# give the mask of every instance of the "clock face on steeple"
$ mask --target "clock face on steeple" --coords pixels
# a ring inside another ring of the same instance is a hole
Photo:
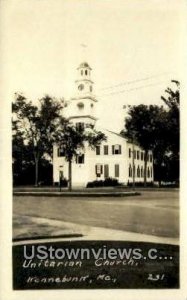
[[[82,84],[81,83],[78,87],[78,88],[81,92],[84,88],[84,85]]]

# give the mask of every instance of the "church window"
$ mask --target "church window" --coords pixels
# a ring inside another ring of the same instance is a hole
[[[100,164],[96,164],[95,166],[96,176],[99,177],[100,177],[103,172],[103,166]]]
[[[137,158],[139,161],[139,151],[137,151]]]
[[[129,167],[129,177],[132,177],[132,168],[130,164]]]
[[[140,167],[138,165],[137,172],[137,176],[139,179],[140,175]]]
[[[109,177],[109,165],[107,164],[105,165],[104,166],[104,177],[107,178]]]
[[[116,145],[112,145],[112,154],[121,154],[121,145],[117,144]]]
[[[150,153],[150,162],[154,161],[153,160],[153,157]]]
[[[152,167],[150,167],[150,176],[152,179],[153,174]]]
[[[90,87],[90,91],[91,93],[93,89],[91,85]]]
[[[58,148],[58,157],[61,157],[65,156],[64,150],[63,147],[59,147],[61,148]]]
[[[96,155],[100,155],[100,146],[96,146]]]
[[[134,159],[136,159],[136,150],[134,150]]]
[[[80,102],[77,104],[77,105],[79,109],[83,109],[84,107],[84,103]]]
[[[108,145],[104,145],[104,155],[108,155]]]
[[[115,164],[115,177],[119,177],[119,164]]]
[[[131,148],[129,148],[129,158],[131,158]]]
[[[147,173],[147,177],[150,178],[150,170],[148,166]]]
[[[78,88],[81,92],[84,88],[84,85],[82,84],[81,83],[78,87]]]
[[[87,69],[86,71],[85,69],[85,75],[89,74],[88,73]]]
[[[76,163],[79,164],[84,164],[84,154],[79,154],[81,155],[77,155],[76,158]]]

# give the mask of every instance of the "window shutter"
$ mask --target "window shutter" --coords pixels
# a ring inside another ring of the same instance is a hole
[[[100,165],[101,170],[101,174],[103,174],[103,165]]]
[[[95,172],[97,176],[97,165],[95,165]]]
[[[104,177],[107,178],[109,177],[109,165],[107,164],[105,165],[104,166]]]
[[[100,155],[100,146],[96,146],[96,155]]]
[[[115,164],[115,177],[119,177],[119,164]]]
[[[96,172],[96,174],[102,174],[103,170],[103,166],[100,164],[96,164],[95,168]]]
[[[104,155],[108,155],[108,145],[104,145]]]
[[[119,154],[121,154],[121,145],[119,145]]]

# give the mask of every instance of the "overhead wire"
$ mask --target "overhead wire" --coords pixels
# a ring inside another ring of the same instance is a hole
[[[141,86],[129,89],[121,90],[122,91],[117,91],[105,94],[99,95],[96,96],[98,97],[105,97],[114,95],[121,94],[127,92],[129,92],[145,88],[154,86],[159,85],[165,82],[166,81],[160,81],[162,82],[158,82],[154,83]]]
[[[159,74],[158,74],[150,76],[149,76],[142,78],[134,80],[124,82],[114,85],[109,86],[104,88],[98,89],[101,90],[106,90],[118,87],[125,85],[133,84],[134,83],[148,80],[159,77],[163,76],[170,73],[171,72],[167,72]]]

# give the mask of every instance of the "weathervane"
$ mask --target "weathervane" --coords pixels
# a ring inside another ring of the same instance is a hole
[[[85,60],[87,55],[86,56],[87,52],[86,54],[87,51],[86,51],[88,47],[88,45],[84,43],[82,43],[80,44],[81,48],[81,57],[82,55],[81,60],[85,61],[83,60]]]

